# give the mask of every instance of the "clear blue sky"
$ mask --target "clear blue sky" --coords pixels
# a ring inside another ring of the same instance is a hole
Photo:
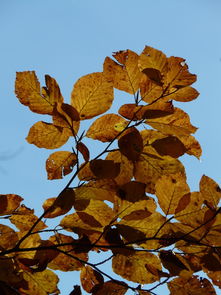
[[[1,136],[0,155],[0,193],[17,193],[23,197],[27,206],[40,210],[43,200],[57,195],[59,191],[68,181],[68,177],[61,181],[47,181],[44,169],[45,161],[51,151],[39,149],[25,141],[28,131],[32,124],[45,118],[37,114],[31,113],[29,109],[20,104],[14,94],[15,71],[35,70],[41,82],[44,83],[44,75],[48,74],[55,78],[59,84],[65,100],[69,102],[71,92],[74,81],[85,74],[102,70],[102,64],[105,57],[118,50],[129,49],[140,52],[146,44],[163,51],[169,56],[173,55],[185,58],[191,72],[197,74],[198,80],[195,86],[201,94],[197,100],[181,106],[191,115],[193,125],[199,127],[196,136],[204,150],[201,162],[192,157],[184,157],[189,182],[193,190],[198,190],[198,181],[203,173],[220,183],[220,154],[221,138],[220,134],[221,116],[221,4],[221,0],[111,0],[107,1],[103,0],[0,0],[0,132]],[[63,295],[69,293],[78,275],[77,271],[75,275],[69,273],[60,286]],[[6,160],[7,156],[19,150],[16,157]]]

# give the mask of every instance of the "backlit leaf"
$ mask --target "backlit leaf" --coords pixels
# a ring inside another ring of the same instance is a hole
[[[195,88],[188,86],[187,86],[180,89],[173,90],[164,97],[164,99],[166,98],[168,100],[173,100],[183,102],[188,102],[193,100],[197,98],[199,94],[199,93]]]
[[[18,195],[12,194],[9,194],[5,195],[0,195],[0,216],[5,215],[11,214],[12,213],[18,208],[20,204],[23,199],[23,198]]]
[[[88,259],[88,254],[82,251],[82,253],[77,253],[74,249],[77,244],[77,240],[76,240],[69,236],[61,234],[57,234],[53,236],[51,236],[49,240],[55,244],[68,244],[70,245],[65,245],[58,248],[68,253],[74,257],[71,257],[63,253],[59,253],[58,256],[53,259],[48,265],[49,268],[56,270],[67,271],[80,270],[83,266],[84,261],[86,262]]]
[[[108,115],[104,115],[96,120],[90,127],[87,132],[86,135],[88,137],[99,140],[103,142],[108,142],[112,140],[116,137],[119,132],[115,129],[115,125],[117,124],[126,122],[126,120],[119,116],[115,114],[106,114]]]
[[[53,110],[53,107],[56,102],[63,102],[63,98],[60,92],[59,87],[57,83],[53,78],[48,75],[45,76],[46,87],[42,87],[42,93],[40,89],[40,84],[34,71],[25,71],[23,72],[17,72],[15,86],[15,92],[17,96],[21,103],[27,106],[34,112],[42,114],[52,114]]]
[[[68,174],[72,172],[73,168],[77,161],[76,156],[75,154],[67,151],[60,151],[52,153],[46,161],[46,169],[48,177],[48,179],[59,179]]]
[[[193,276],[189,278],[179,277],[174,279],[168,283],[168,287],[171,293],[169,294],[174,295],[189,295],[191,289],[191,295],[216,295],[216,293],[212,285],[208,279],[204,278],[202,278],[198,279],[198,276]]]
[[[109,152],[106,158],[108,160],[112,160],[116,163],[119,163],[120,165],[120,171],[118,175],[113,179],[115,180],[117,184],[121,185],[126,183],[130,181],[133,176],[133,171],[134,167],[132,161],[129,160],[126,156],[122,155],[122,153],[118,151]]]
[[[153,81],[154,80],[149,79],[147,75],[143,74],[141,77],[140,84],[140,92],[142,100],[148,103],[152,103],[154,102],[161,97],[162,97],[163,93],[163,87]]]
[[[212,207],[217,208],[219,202],[221,198],[221,189],[217,183],[214,180],[207,176],[203,175],[200,181],[200,191],[202,194],[202,198],[208,202]]]
[[[41,272],[37,272],[33,273],[26,271],[23,272],[23,276],[25,280],[28,284],[28,290],[22,288],[21,290],[22,294],[29,294],[38,295],[56,294],[60,293],[58,287],[57,289],[57,284],[59,280],[57,275],[53,272],[52,271],[47,269]]]
[[[101,274],[96,271],[89,266],[86,266],[81,269],[81,271],[80,278],[82,286],[85,291],[91,294],[96,287],[96,289],[104,283],[104,280]]]
[[[180,211],[184,209],[180,203],[180,201],[184,195],[187,195],[190,191],[185,178],[182,174],[176,174],[172,175],[165,175],[163,176],[157,181],[156,186],[156,195],[158,199],[159,204],[164,213],[167,215],[178,213],[177,210],[178,205],[179,205],[181,210]],[[188,204],[187,205],[183,199],[183,203],[184,203],[186,207]]]
[[[0,246],[1,250],[5,249],[12,248],[14,247],[18,240],[18,236],[16,232],[11,228],[8,226],[1,224],[0,225]]]
[[[40,121],[36,123],[30,128],[29,133],[26,139],[30,144],[33,144],[40,148],[53,149],[58,148],[65,144],[69,138],[69,135],[66,131],[66,129],[52,124]]]
[[[80,142],[78,143],[77,143],[76,147],[79,152],[81,153],[85,161],[85,162],[89,161],[90,157],[90,153],[87,147],[84,143]]]
[[[71,96],[71,105],[79,112],[81,120],[88,119],[92,118],[107,111],[111,106],[113,99],[113,89],[112,82],[106,78],[102,73],[93,73],[82,77],[75,83]]]
[[[184,145],[177,137],[173,136],[169,136],[164,138],[156,140],[151,144],[155,149],[161,156],[168,155],[174,158],[177,158],[183,155],[186,151],[186,149]]]
[[[198,129],[192,125],[191,125],[189,117],[187,113],[178,108],[174,108],[174,113],[170,115],[163,117],[154,119],[148,119],[144,122],[146,123],[152,127],[158,130],[164,134],[166,134],[174,136],[187,136],[193,133]]]
[[[145,284],[152,283],[158,280],[160,278],[147,270],[149,269],[144,266],[147,264],[152,264],[159,270],[161,270],[161,264],[158,258],[158,257],[151,253],[147,253],[137,252],[136,254],[132,254],[129,256],[125,256],[121,254],[118,254],[112,258],[112,267],[114,272],[126,279],[140,284]]]
[[[120,90],[127,92],[131,94],[135,94],[139,87],[140,77],[141,77],[141,73],[138,67],[138,60],[139,56],[134,52],[130,50],[126,50],[124,51],[120,51],[113,54],[113,56],[118,62],[118,63],[114,61],[108,57],[105,59],[104,66],[104,74],[110,79],[112,79],[114,87]]]
[[[94,160],[90,161],[90,168],[95,176],[99,179],[108,178],[113,178],[117,177],[120,171],[120,164],[115,162],[111,160],[107,160],[97,159],[99,160]]]

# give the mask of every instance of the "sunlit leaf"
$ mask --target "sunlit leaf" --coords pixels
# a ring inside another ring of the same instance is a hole
[[[170,115],[164,117],[153,119],[148,119],[144,122],[146,123],[155,129],[156,129],[165,134],[171,135],[174,136],[187,136],[193,133],[198,129],[192,125],[191,125],[189,117],[187,113],[178,108],[174,108],[174,113]]]
[[[30,144],[33,144],[40,148],[53,149],[58,148],[65,144],[69,138],[70,134],[66,131],[66,129],[52,124],[41,121],[40,121],[36,123],[30,128],[29,133],[26,139]]]
[[[107,77],[113,81],[113,83],[114,87],[120,90],[127,92],[131,94],[135,94],[139,87],[140,77],[141,77],[141,73],[138,67],[138,60],[139,56],[134,52],[130,50],[126,50],[124,51],[120,51],[113,54],[113,56],[118,62],[118,63],[108,57],[105,59],[104,64],[104,73]]]
[[[91,293],[96,289],[100,287],[104,282],[102,275],[95,270],[89,266],[86,266],[81,269],[80,279],[83,288],[86,292]]]
[[[171,295],[186,295],[190,294],[190,289],[191,291],[191,295],[208,295],[208,294],[212,295],[216,295],[216,293],[212,285],[208,279],[204,278],[202,278],[198,279],[198,276],[191,276],[193,277],[182,278],[184,277],[179,277],[174,279],[168,283],[168,287]]]
[[[79,270],[83,267],[84,261],[85,263],[88,259],[88,254],[82,251],[82,253],[77,253],[74,249],[77,244],[77,240],[76,240],[69,236],[61,234],[57,234],[53,236],[51,236],[49,240],[55,244],[55,245],[60,244],[67,244],[58,248],[69,254],[69,256],[64,254],[65,253],[60,253],[48,264],[49,268],[56,270],[67,271]]]
[[[0,216],[3,215],[7,215],[12,213],[18,208],[20,204],[23,199],[23,198],[18,195],[12,194],[9,194],[5,195],[0,195]]]
[[[182,174],[176,174],[172,175],[165,175],[163,176],[157,181],[156,186],[156,193],[155,193],[158,199],[159,204],[161,208],[166,215],[174,214],[185,209],[188,204],[188,203],[185,202],[185,196],[187,196],[187,198],[190,191],[185,178]],[[190,198],[187,199],[190,201]],[[176,209],[179,208],[179,211]]]
[[[52,114],[53,110],[53,107],[56,102],[63,102],[63,98],[60,92],[59,87],[57,83],[53,78],[48,75],[45,76],[46,87],[42,87],[42,93],[40,89],[40,84],[34,71],[25,71],[23,72],[17,72],[15,86],[15,92],[17,96],[21,103],[27,106],[34,112],[42,114]]]
[[[161,264],[158,258],[158,257],[151,253],[145,253],[139,252],[135,254],[131,254],[130,256],[125,256],[121,254],[118,254],[112,258],[112,265],[113,271],[127,280],[142,284],[152,283],[158,280],[160,278],[147,270],[149,269],[144,265],[148,264],[152,264],[159,270],[161,270]]]
[[[106,114],[108,115],[104,115],[96,120],[90,127],[87,132],[86,135],[88,137],[99,140],[103,142],[108,142],[112,140],[116,137],[119,132],[115,129],[116,124],[122,123],[126,122],[126,120],[119,116],[115,114]]]
[[[104,295],[102,294],[109,295],[124,295],[127,291],[128,288],[126,283],[122,282],[119,281],[119,283],[111,281],[108,281],[103,284],[104,285],[99,286],[97,290],[92,293],[92,295]]]
[[[16,232],[13,229],[6,225],[0,224],[0,247],[3,251],[3,249],[13,248],[17,242],[18,240],[18,236]]]
[[[163,96],[163,87],[156,83],[147,76],[148,75],[143,74],[140,81],[140,92],[142,100],[148,103],[152,103],[156,101]]]
[[[46,169],[48,177],[48,179],[59,179],[68,174],[72,172],[73,168],[77,161],[76,156],[75,154],[67,151],[60,151],[52,153],[46,161]]]
[[[75,83],[71,96],[71,105],[79,112],[81,120],[88,119],[92,118],[107,111],[111,106],[113,99],[113,89],[112,82],[105,77],[102,73],[93,73],[82,77]]]
[[[171,90],[171,93],[169,93],[163,98],[169,100],[173,100],[183,102],[188,102],[193,100],[197,98],[199,94],[199,93],[195,88],[188,86],[182,88],[181,89]]]
[[[211,204],[212,207],[217,208],[218,205],[221,198],[221,189],[217,183],[214,180],[207,176],[203,175],[200,181],[200,191],[202,194],[202,198],[210,204]]]

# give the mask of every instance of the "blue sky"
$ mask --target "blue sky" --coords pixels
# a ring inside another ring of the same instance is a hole
[[[130,49],[140,53],[146,44],[159,49],[169,56],[173,55],[185,58],[191,72],[197,74],[198,80],[195,86],[201,94],[197,100],[180,106],[190,114],[193,125],[199,127],[195,137],[200,141],[203,151],[201,162],[190,156],[183,159],[186,166],[188,179],[192,189],[197,190],[200,177],[204,173],[220,183],[220,153],[221,140],[220,133],[221,117],[220,113],[221,103],[221,0],[138,0],[134,1],[130,0],[40,0],[36,1],[24,0],[0,0],[0,118],[1,122],[0,127],[1,140],[0,151],[0,193],[17,193],[23,197],[27,206],[40,210],[42,202],[47,198],[56,196],[69,179],[68,177],[61,181],[48,181],[44,169],[45,161],[50,152],[28,144],[25,139],[32,124],[46,118],[30,112],[28,108],[20,104],[14,94],[14,83],[16,71],[35,70],[41,82],[44,83],[44,75],[48,74],[55,78],[59,84],[67,103],[70,99],[70,95],[74,82],[83,75],[93,72],[101,71],[104,58],[111,55],[114,51]],[[77,281],[78,274],[69,273],[60,286],[63,295],[69,293],[71,288]],[[120,100],[126,100],[127,94],[120,95]],[[16,157],[7,157],[17,152]]]

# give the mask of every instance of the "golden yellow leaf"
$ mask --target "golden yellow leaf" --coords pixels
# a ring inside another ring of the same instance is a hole
[[[62,191],[57,198],[50,198],[46,200],[45,201],[42,206],[44,210],[45,211],[49,210],[49,212],[46,213],[44,217],[47,218],[53,218],[64,214],[70,211],[75,201],[75,195],[74,190],[70,189],[65,189],[67,190]]]
[[[138,60],[139,56],[134,52],[130,50],[126,50],[124,51],[120,51],[113,54],[113,56],[118,62],[118,63],[107,57],[104,62],[104,73],[107,77],[113,81],[113,83],[114,87],[120,90],[127,92],[131,94],[135,94],[139,87],[140,77],[141,77],[141,73],[138,67]]]
[[[22,293],[23,294],[25,294],[30,295],[28,294],[37,295],[42,295],[55,294],[55,295],[60,293],[59,288],[58,290],[57,285],[59,280],[58,277],[55,273],[48,269],[41,272],[35,272],[33,273],[26,271],[23,272],[23,277],[26,282],[27,282],[28,286],[27,288],[22,288],[20,289]]]
[[[70,134],[67,133],[65,128],[41,121],[40,121],[36,123],[30,128],[29,133],[26,139],[30,144],[33,144],[40,148],[53,149],[58,148],[65,144],[69,138]]]
[[[138,120],[163,117],[173,113],[173,106],[171,102],[163,102],[159,101],[149,105],[139,105],[139,106],[135,104],[125,104],[120,107],[119,111],[118,111],[120,115],[130,120],[136,121]]]
[[[140,82],[140,93],[142,100],[148,103],[152,103],[156,101],[158,99],[162,97],[163,93],[163,87],[153,81],[154,80],[149,79],[147,75],[143,74],[142,74]]]
[[[0,195],[0,216],[5,215],[11,214],[19,207],[21,202],[24,199],[18,195],[12,194],[8,194],[6,195]]]
[[[199,93],[195,88],[188,86],[179,89],[179,88],[175,90],[172,89],[170,94],[170,92],[164,96],[164,100],[173,100],[183,102],[188,102],[193,100],[197,98],[199,94]]]
[[[150,146],[145,146],[139,160],[135,164],[134,176],[137,181],[141,182],[146,183],[146,191],[150,193],[155,193],[155,185],[157,181],[162,175],[166,175],[173,174],[180,172],[185,175],[184,167],[180,161],[169,156],[161,156],[155,152],[155,150]]]
[[[86,266],[81,269],[81,270],[80,276],[81,284],[83,288],[86,292],[91,293],[96,289],[100,287],[104,282],[102,275],[95,270],[89,266]]]
[[[93,73],[82,77],[75,84],[71,96],[71,104],[79,113],[81,120],[88,119],[92,118],[105,112],[110,108],[113,100],[113,87],[112,82],[105,77],[102,73]]]
[[[187,64],[185,63],[185,59],[178,57],[171,56],[171,57],[167,59],[168,63],[168,70],[164,78],[164,84],[168,87],[169,87],[171,91],[185,86],[189,86],[190,85],[196,81],[196,75],[189,73]]]
[[[191,125],[189,117],[187,113],[178,108],[174,108],[174,113],[170,115],[164,117],[153,119],[148,119],[144,122],[146,123],[155,129],[156,129],[165,134],[176,136],[187,136],[193,133],[198,129],[192,125]]]
[[[81,211],[77,211],[77,213],[69,214],[71,215],[66,215],[61,221],[60,225],[66,229],[72,231],[74,231],[78,233],[87,232],[102,231],[103,228],[111,223],[115,216],[113,210],[107,205],[103,202],[99,200],[97,200],[91,199],[88,205],[85,209]]]
[[[20,231],[25,232],[23,231],[28,231],[32,226],[38,219],[38,217],[34,215],[34,211],[28,208],[23,205],[24,206],[19,207],[13,215],[9,217],[10,222],[14,224]],[[47,227],[43,221],[39,221],[34,230],[35,231],[41,230]]]
[[[37,234],[30,235],[24,240],[22,242],[20,246],[21,249],[37,248],[41,243],[41,239],[39,234],[35,233]],[[33,260],[36,254],[36,250],[31,250],[33,251],[26,251],[18,252],[16,256],[19,260],[26,259]],[[25,233],[26,235],[26,232],[19,232],[18,234],[20,240]]]
[[[116,114],[106,114],[96,120],[89,128],[85,136],[95,139],[99,140],[103,142],[108,142],[112,140],[116,137],[119,132],[115,129],[116,124],[123,124],[128,121]]]
[[[42,87],[42,93],[40,89],[40,84],[34,71],[25,71],[23,72],[17,72],[15,86],[15,92],[17,96],[21,103],[27,106],[34,112],[42,114],[52,114],[54,105],[57,102],[63,102],[63,98],[60,92],[59,86],[55,80],[48,75],[45,76],[46,87]]]
[[[46,161],[46,169],[48,177],[48,179],[52,180],[53,179],[60,179],[64,176],[72,172],[73,168],[77,161],[76,154],[66,151],[60,151],[52,153]]]
[[[55,245],[60,244],[71,244],[59,247],[61,250],[66,252],[73,256],[73,258],[64,254],[65,253],[59,253],[48,265],[49,268],[56,270],[67,271],[80,270],[88,259],[88,255],[84,252],[80,253],[74,250],[75,246],[76,245],[77,245],[78,240],[76,240],[69,236],[61,234],[57,234],[55,235],[50,237],[49,241],[53,242]]]
[[[200,191],[202,195],[203,200],[208,202],[212,208],[217,208],[218,205],[220,201],[221,195],[221,189],[217,183],[212,179],[209,177],[205,175],[203,175],[200,181]]]
[[[91,181],[81,186],[76,188],[75,191],[75,197],[76,201],[85,200],[95,199],[103,201],[106,200],[112,202],[114,201],[114,197],[116,193],[116,186],[115,182],[110,180],[111,179],[99,179],[101,180]]]
[[[121,153],[125,156],[130,160],[133,161],[137,161],[143,149],[143,141],[139,131],[137,129],[133,128],[129,128],[124,136],[124,134],[123,134],[118,141],[118,145]]]
[[[120,165],[120,171],[118,175],[114,179],[118,185],[121,185],[126,183],[130,181],[133,176],[133,172],[134,166],[132,162],[125,156],[120,153],[122,152],[116,151],[112,151],[114,152],[109,152],[106,158],[108,160],[112,160],[116,163],[119,163]]]
[[[8,226],[1,224],[0,225],[0,246],[2,250],[5,249],[13,248],[17,242],[18,240],[18,236],[16,232],[11,228]]]
[[[149,46],[145,46],[145,47],[139,58],[139,67],[141,71],[142,71],[148,68],[149,69],[155,69],[159,70],[161,74],[164,74],[167,69],[167,59],[166,55],[159,50],[153,48]]]
[[[119,282],[119,284],[115,281],[116,282],[110,281],[106,281],[105,283],[100,286],[91,294],[94,295],[124,295],[127,291],[128,290],[127,285],[123,282]]]
[[[148,271],[148,268],[146,268],[146,264],[152,264],[159,270],[161,270],[161,265],[160,261],[157,256],[151,253],[147,253],[137,252],[137,253],[126,256],[119,254],[113,257],[112,262],[112,267],[114,272],[124,278],[130,281],[132,281],[141,284],[145,284],[152,283],[160,279],[159,278],[159,277]]]
[[[187,136],[178,136],[178,137],[183,143],[186,149],[186,153],[190,155],[193,155],[199,159],[202,154],[202,150],[200,145],[198,141],[191,135]]]
[[[171,295],[189,295],[191,290],[191,295],[216,295],[216,293],[212,285],[208,279],[204,278],[202,278],[198,279],[198,276],[191,276],[193,277],[182,278],[184,277],[179,277],[174,279],[167,284]]]
[[[187,207],[188,203],[185,202],[185,196],[189,194],[190,190],[188,185],[187,185],[185,177],[181,174],[179,173],[180,174],[167,175],[163,175],[157,182],[155,187],[156,191],[155,193],[158,199],[159,204],[161,208],[166,215],[174,214],[179,212],[183,210]],[[190,201],[190,197],[188,200]],[[177,212],[177,208],[179,209]]]

